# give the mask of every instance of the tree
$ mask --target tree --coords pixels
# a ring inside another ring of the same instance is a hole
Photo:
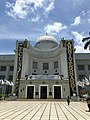
[[[85,49],[87,49],[89,45],[89,51],[90,49],[90,37],[85,37],[87,38],[82,38],[84,39],[81,41],[85,43],[84,48]],[[89,34],[90,36],[90,31]]]

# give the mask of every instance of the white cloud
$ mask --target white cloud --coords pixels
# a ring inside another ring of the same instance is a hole
[[[88,20],[89,24],[90,22],[90,17]]]
[[[54,10],[54,2],[51,2],[47,8],[46,8],[45,12],[47,13],[51,11],[53,8]]]
[[[16,0],[15,4],[11,4],[10,9],[10,11],[6,13],[8,14],[8,15],[15,18],[16,17],[22,18],[22,19],[26,17],[28,13],[28,7],[29,6],[25,5],[25,0],[19,0],[21,1],[17,0]],[[9,1],[8,4],[10,4]],[[7,3],[6,6],[7,8]]]
[[[90,53],[89,47],[86,51],[84,48],[84,43],[82,46],[78,45],[75,46],[76,50],[75,53]]]
[[[6,7],[9,8],[13,6],[13,2],[12,4],[8,2],[6,2]]]
[[[15,54],[14,50],[13,52],[9,51],[0,51],[0,55],[8,55],[12,54],[10,55]]]
[[[46,33],[53,34],[59,33],[60,31],[67,28],[67,26],[65,25],[63,25],[59,22],[55,22],[51,25],[48,25],[44,27],[44,30]]]
[[[83,10],[80,14],[83,16],[87,15],[86,14]]]
[[[6,2],[6,6],[7,10],[6,13],[10,16],[14,18],[18,18],[16,17],[23,19],[24,19],[29,15],[34,15],[35,17],[35,13],[37,16],[37,10],[39,13],[39,9],[43,9],[45,13],[45,10],[48,12],[53,9],[54,9],[54,0],[53,1],[52,3],[51,0],[16,0],[14,3]],[[49,7],[46,7],[47,6]]]
[[[76,51],[74,52],[79,53],[90,53],[90,50],[86,49],[88,50],[84,50],[84,42],[83,44],[82,39],[86,36],[82,36],[84,35],[77,33],[79,32],[73,31],[71,32],[72,34],[75,38],[74,42],[75,41],[76,42],[75,49],[76,47]]]
[[[74,20],[74,23],[70,25],[76,26],[80,24],[81,23],[81,19],[79,15],[78,18],[77,16]]]
[[[40,18],[38,14],[36,17],[31,19],[33,23],[34,22],[40,21],[39,20]]]
[[[82,40],[84,37],[84,36],[75,31],[72,31],[72,34],[75,38],[75,42],[76,40],[77,44],[82,45]]]

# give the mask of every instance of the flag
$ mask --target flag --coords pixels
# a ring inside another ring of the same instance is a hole
[[[90,74],[89,76],[89,82],[90,80]]]
[[[28,80],[29,76],[28,78],[28,75],[25,75],[25,80]]]
[[[10,85],[10,82],[8,80],[4,79],[5,86],[6,85]]]
[[[90,85],[89,81],[85,76],[84,83],[86,85]]]
[[[14,86],[13,82],[11,80],[10,85],[10,86]]]
[[[84,87],[84,82],[82,81],[83,82],[79,81],[77,83],[78,86]]]
[[[83,84],[82,87],[85,87],[85,82],[83,78],[82,83]]]
[[[5,83],[1,78],[0,83],[2,85]]]
[[[78,81],[77,84],[78,86],[82,86],[82,82],[80,81]]]

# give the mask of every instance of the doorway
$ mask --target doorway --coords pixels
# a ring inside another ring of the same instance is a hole
[[[27,86],[27,99],[33,99],[34,97],[34,86]]]
[[[47,86],[40,86],[40,98],[43,99],[47,99]]]
[[[61,99],[61,86],[54,86],[54,94],[53,92],[54,95],[54,99]]]

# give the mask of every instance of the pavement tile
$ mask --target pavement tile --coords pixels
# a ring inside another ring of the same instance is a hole
[[[67,120],[67,118],[61,118],[63,119],[60,118],[59,120]]]
[[[49,118],[41,118],[41,120],[49,120]]]
[[[30,120],[30,117],[25,117],[21,120]]]
[[[86,112],[87,109],[88,111],[87,103],[85,102],[71,102],[69,106],[68,107],[66,102],[47,101],[4,101],[4,102],[2,101],[0,105],[0,120],[22,120],[20,119],[25,120],[30,120],[31,117],[31,120],[58,120],[58,116],[59,118],[59,120],[67,120],[68,117],[68,120],[90,120],[90,112]]]
[[[43,117],[40,119],[49,119],[49,117]]]
[[[57,118],[50,118],[50,120],[53,119],[54,120],[55,119],[59,119]]]
[[[10,119],[4,118],[6,119],[2,119],[5,120],[12,120]],[[1,117],[0,120],[2,120]]]

